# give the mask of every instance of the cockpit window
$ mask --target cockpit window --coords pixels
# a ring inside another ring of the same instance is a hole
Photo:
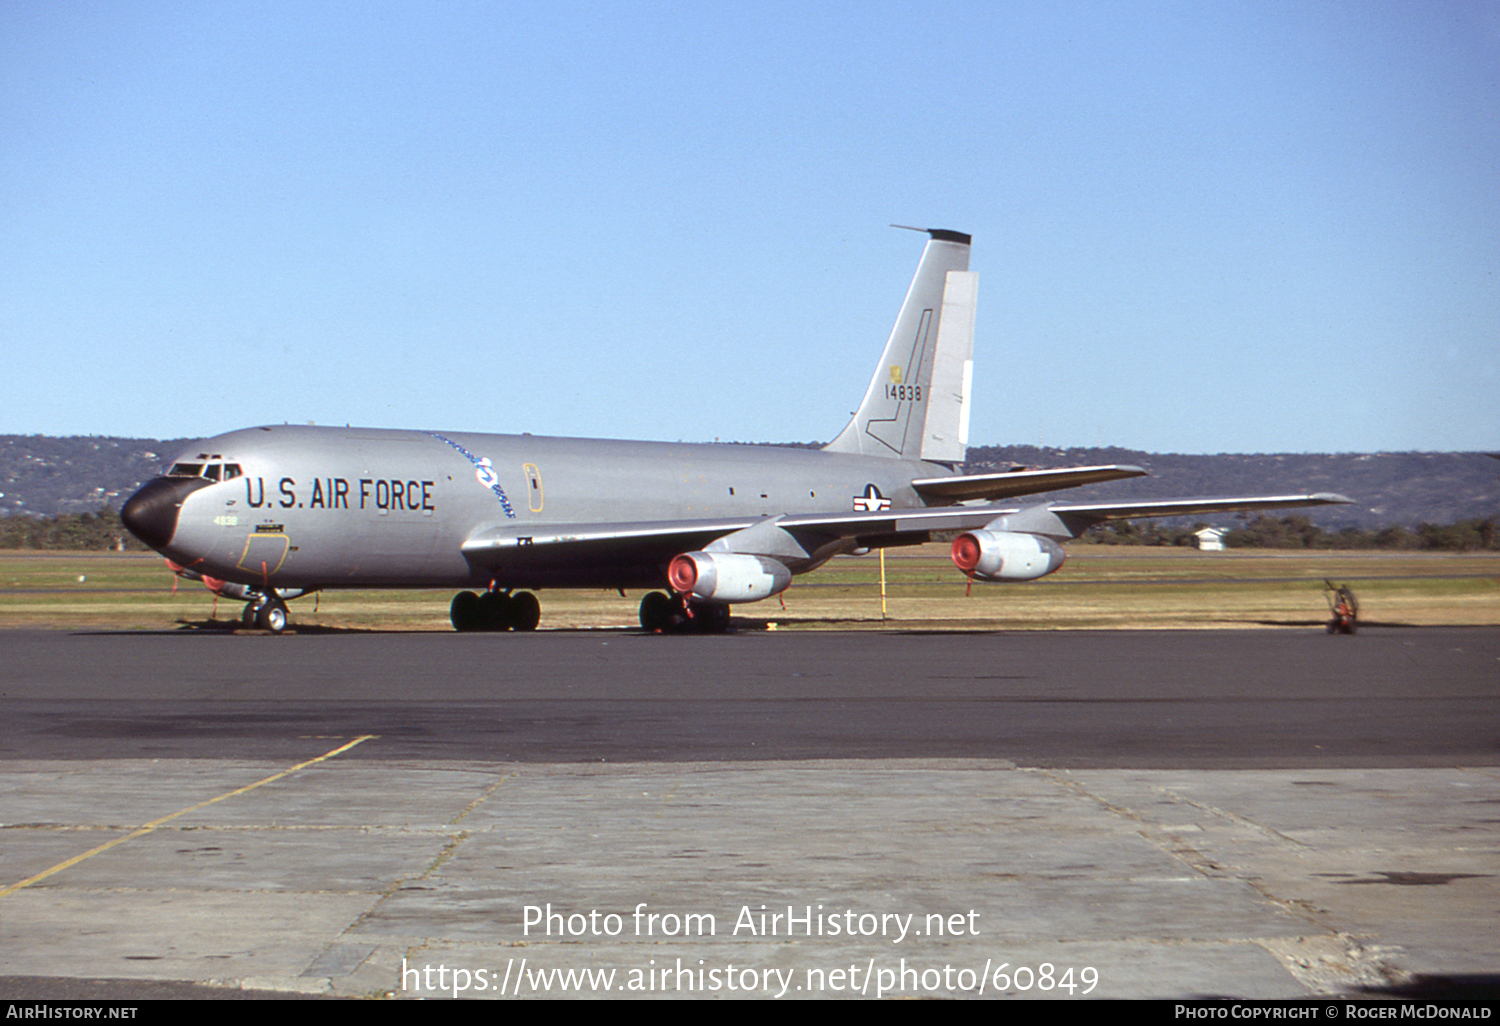
[[[224,464],[216,463],[180,462],[172,465],[165,475],[169,477],[183,477],[202,478],[212,481],[227,481],[242,476],[242,465],[229,463]]]

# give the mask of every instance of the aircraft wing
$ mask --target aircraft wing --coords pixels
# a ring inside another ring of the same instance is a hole
[[[1126,478],[1145,476],[1149,473],[1140,467],[1129,465],[1108,465],[1091,467],[1017,471],[918,479],[912,481],[912,486],[925,501],[939,500],[947,503],[976,499],[994,500]]]
[[[480,531],[463,544],[462,553],[473,562],[502,561],[507,565],[552,559],[561,547],[569,547],[583,557],[594,553],[612,560],[625,553],[631,559],[655,552],[664,561],[682,552],[704,548],[716,540],[766,523],[794,534],[830,538],[880,539],[910,535],[910,544],[924,542],[928,531],[978,528],[1005,512],[1015,512],[1015,507],[975,506],[946,507],[692,520],[558,524],[527,526],[502,525]]]
[[[474,567],[516,586],[537,587],[595,586],[603,578],[613,582],[612,587],[659,587],[665,567],[679,554],[705,550],[744,552],[776,558],[798,574],[835,555],[857,549],[919,544],[928,540],[932,531],[976,529],[1015,509],[991,506],[951,507],[693,520],[535,525],[498,525],[479,531],[462,545],[462,555]]]
[[[1333,493],[1093,504],[978,505],[688,520],[492,526],[475,533],[461,548],[470,564],[504,578],[511,586],[562,587],[608,579],[617,587],[659,586],[663,568],[680,554],[703,550],[748,553],[773,557],[798,574],[839,553],[856,549],[921,544],[937,531],[968,531],[988,527],[1065,539],[1075,537],[1092,524],[1107,520],[1347,503],[1352,500]]]
[[[592,551],[637,554],[659,550],[664,558],[703,547],[720,538],[766,523],[791,533],[871,541],[901,536],[901,542],[921,543],[928,532],[980,528],[1000,516],[1035,510],[1092,521],[1171,516],[1350,503],[1348,498],[1331,492],[1302,495],[1208,498],[1091,504],[1045,504],[1029,507],[990,505],[933,507],[862,512],[807,513],[772,516],[652,521],[498,526],[479,531],[461,547],[465,556],[477,561],[502,554],[528,563],[531,549],[537,559],[550,559],[560,545],[585,554]]]
[[[1090,504],[1057,504],[1050,507],[1052,512],[1060,516],[1076,516],[1097,522],[1145,517],[1164,517],[1337,504],[1351,504],[1353,500],[1337,493],[1315,493],[1308,495],[1265,496],[1219,498],[1206,498]]]

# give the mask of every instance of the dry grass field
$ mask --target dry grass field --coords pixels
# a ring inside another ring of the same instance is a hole
[[[740,629],[957,629],[1305,628],[1326,622],[1328,611],[1322,591],[1325,578],[1351,585],[1360,599],[1362,625],[1500,625],[1500,553],[1405,553],[1237,550],[1214,554],[1185,549],[1073,546],[1065,568],[1040,582],[968,585],[948,560],[946,544],[887,552],[886,613],[882,617],[878,556],[840,558],[798,581],[779,599],[735,607],[734,624]],[[243,604],[215,598],[199,584],[175,580],[160,557],[151,554],[71,553],[0,551],[0,627],[164,629],[236,620]],[[291,602],[295,629],[447,630],[451,591],[333,591]],[[543,591],[543,628],[634,627],[641,592]]]

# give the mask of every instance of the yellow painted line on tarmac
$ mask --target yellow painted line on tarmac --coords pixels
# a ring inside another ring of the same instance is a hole
[[[0,897],[4,897],[38,882],[130,840],[140,837],[179,817],[287,777],[309,767],[342,754],[377,735],[362,735],[322,755],[298,764],[261,780],[162,817],[138,828],[126,835],[110,841],[0,890]]]

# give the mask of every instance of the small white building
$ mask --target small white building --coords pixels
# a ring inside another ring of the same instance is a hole
[[[1203,551],[1224,551],[1223,536],[1227,533],[1225,529],[1208,527],[1194,532],[1197,542],[1197,547]]]

